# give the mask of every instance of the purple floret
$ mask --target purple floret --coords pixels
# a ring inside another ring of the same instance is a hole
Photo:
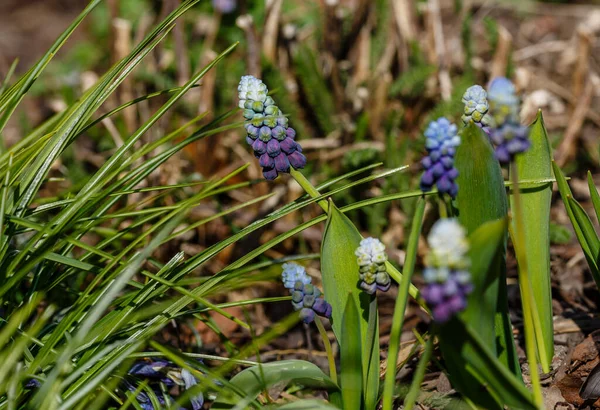
[[[453,316],[464,310],[467,304],[467,298],[472,290],[472,285],[469,283],[460,283],[455,272],[451,272],[449,278],[443,283],[435,282],[429,283],[422,289],[421,294],[431,309],[434,321],[439,323],[443,323],[447,321]]]
[[[518,124],[510,123],[506,123],[496,129],[491,129],[490,138],[495,145],[496,146],[495,153],[496,158],[502,163],[508,163],[513,160],[515,156],[528,150],[531,144],[528,135],[528,128]]]

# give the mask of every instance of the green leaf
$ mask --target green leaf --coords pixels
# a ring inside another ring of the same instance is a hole
[[[357,307],[353,298],[350,296],[347,296],[342,322],[340,353],[340,377],[339,377],[344,410],[350,410],[354,409],[359,410],[362,408],[362,391],[363,387],[362,362],[361,357],[364,357],[361,351],[361,338],[358,331],[360,328],[361,321]]]
[[[597,190],[590,171],[589,170],[587,174],[588,184],[590,194],[596,215],[598,221],[600,224],[600,195]]]
[[[508,206],[502,173],[498,162],[495,158],[493,149],[487,137],[479,127],[471,123],[463,129],[461,145],[457,149],[455,165],[459,173],[458,181],[459,189],[456,204],[458,208],[460,222],[466,229],[469,235],[476,231],[484,223],[506,218]],[[502,245],[497,251],[490,271],[482,272],[473,272],[473,280],[481,284],[484,280],[476,275],[485,275],[485,280],[491,280],[480,300],[489,311],[484,316],[480,306],[473,304],[467,306],[464,317],[488,345],[495,356],[499,357],[505,366],[518,375],[520,371],[505,297],[506,293],[505,238]]]
[[[360,355],[362,359],[361,368],[366,370],[363,379],[366,386],[368,379],[367,375],[372,364],[373,350],[371,344],[379,342],[368,338],[368,330],[372,296],[360,290],[358,286],[359,276],[359,267],[354,253],[362,238],[359,232],[346,215],[339,211],[337,207],[330,200],[328,217],[321,249],[321,262],[322,278],[325,297],[332,306],[332,326],[340,345],[340,349],[343,353],[347,343],[352,343],[357,339],[370,342],[362,344],[362,351]],[[349,330],[344,328],[345,314],[349,301],[353,299],[353,305],[359,309],[361,313],[358,317],[357,324],[352,329],[353,334],[343,333]],[[349,337],[347,341],[344,336]]]
[[[598,254],[593,252],[591,246],[588,242],[581,223],[591,225],[589,218],[581,216],[581,210],[585,215],[585,211],[579,206],[578,218],[573,207],[578,202],[572,198],[572,193],[562,172],[558,165],[553,161],[552,163],[554,175],[557,182],[557,185],[566,210],[575,232],[577,238],[586,258],[596,285],[600,288],[600,271],[597,258]],[[587,230],[589,235],[589,226]]]
[[[522,245],[513,239],[514,246],[522,246],[526,252],[528,273],[532,286],[534,299],[538,314],[541,333],[535,332],[540,361],[545,372],[549,372],[554,351],[552,303],[550,272],[550,236],[549,227],[552,192],[552,183],[534,188],[527,188],[522,190],[521,200],[523,219],[523,232],[525,241]],[[531,149],[515,158],[519,179],[537,179],[552,178],[551,151],[543,121],[541,110],[530,128]],[[511,195],[511,208],[514,208],[514,199]]]
[[[276,384],[286,383],[287,384],[291,382],[299,384],[305,387],[327,390],[338,390],[338,386],[315,365],[309,362],[298,360],[285,360],[252,367],[244,370],[239,373],[230,380],[230,384],[236,387],[241,392],[245,394],[241,399],[252,401],[264,390]],[[232,397],[220,395],[215,401],[211,407],[213,409],[228,409],[232,408],[239,403],[240,397]]]
[[[477,405],[487,409],[501,409],[507,407],[513,409],[527,409],[536,410],[532,395],[517,377],[508,370],[505,365],[497,359],[487,343],[480,336],[476,329],[471,327],[469,323],[457,318],[454,318],[439,328],[440,340],[445,340],[444,359],[452,364],[452,369],[461,369],[461,373],[469,377],[452,377],[452,383],[462,392],[472,392],[467,396],[474,401]],[[495,403],[489,400],[493,396]],[[480,394],[487,391],[489,394]]]
[[[281,406],[273,407],[279,410],[334,410],[339,408],[324,401],[312,399],[306,400],[300,400],[282,405]]]

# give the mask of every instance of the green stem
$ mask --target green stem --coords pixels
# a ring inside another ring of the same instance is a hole
[[[534,400],[539,409],[544,409],[544,404],[540,381],[540,376],[538,371],[536,341],[535,335],[536,335],[534,312],[535,305],[532,287],[528,273],[526,253],[521,245],[525,243],[524,225],[520,193],[518,185],[517,165],[511,161],[510,168],[510,172],[513,183],[513,189],[514,209],[512,209],[512,215],[514,219],[514,232],[513,239],[515,240],[514,247],[519,267],[519,282],[522,294],[522,301],[526,350],[526,354],[530,370],[530,375]]]
[[[319,192],[301,172],[297,170],[290,166],[290,174],[296,181],[305,191],[307,193],[313,198],[319,197],[321,195]],[[326,212],[328,212],[328,204],[326,200],[322,199],[317,202],[320,207]]]
[[[337,384],[337,372],[333,352],[330,341],[320,318],[317,317],[315,321],[314,321],[317,327],[321,337],[327,354],[328,360],[330,377],[333,382]]]
[[[409,391],[404,401],[404,410],[411,410],[414,406],[418,397],[420,391],[420,387],[425,375],[426,370],[432,355],[433,349],[434,343],[433,345],[434,336],[431,334],[425,345],[425,348],[417,366]]]
[[[448,218],[447,210],[445,201],[444,200],[442,194],[439,194],[437,199],[440,218],[443,219]]]
[[[399,283],[398,295],[396,300],[389,344],[387,367],[384,384],[383,399],[383,410],[392,410],[396,371],[397,359],[400,343],[401,333],[411,284],[410,280],[413,273],[417,256],[418,244],[421,231],[422,223],[425,207],[425,202],[424,198],[419,198],[412,224],[406,255],[406,259],[402,275],[402,279]]]

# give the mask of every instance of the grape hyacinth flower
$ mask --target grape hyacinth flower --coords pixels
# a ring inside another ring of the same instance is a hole
[[[237,5],[237,1],[235,0],[212,0],[212,2],[213,8],[222,14],[228,14],[234,11]]]
[[[487,133],[489,132],[490,116],[488,115],[489,105],[486,91],[480,85],[473,85],[467,89],[462,98],[462,102],[464,103],[464,112],[462,116],[462,120],[465,125],[472,121]]]
[[[284,263],[282,266],[283,270],[282,275],[282,280],[286,288],[291,290],[294,289],[296,282],[300,281],[302,283],[306,285],[311,283],[312,279],[306,272],[303,267],[295,263]]]
[[[332,307],[322,296],[321,291],[312,284],[306,284],[298,280],[291,291],[292,299],[292,304],[295,310],[300,312],[300,317],[303,322],[308,324],[314,320],[315,314],[324,317],[329,318],[331,317]]]
[[[282,172],[286,173],[290,171],[290,167],[301,170],[306,164],[306,158],[302,153],[302,148],[295,140],[296,133],[294,129],[288,126],[288,120],[277,106],[272,98],[268,96],[267,86],[260,80],[249,75],[242,77],[238,87],[239,99],[239,107],[244,109],[243,114],[247,122],[245,126],[247,133],[246,142],[252,147],[255,156],[259,159],[259,163],[262,168],[265,179],[273,180]]]
[[[508,79],[504,77],[496,77],[491,81],[487,92],[490,109],[490,113],[493,127],[499,127],[508,122],[513,123],[518,123],[519,98],[516,93],[516,90],[512,82]]]
[[[458,172],[454,165],[454,157],[456,152],[456,148],[460,145],[461,140],[457,133],[457,127],[444,117],[431,122],[425,132],[426,142],[425,146],[429,154],[421,162],[425,170],[421,178],[420,187],[423,192],[428,192],[436,185],[440,193],[446,193],[455,198],[458,191],[458,186],[455,181],[458,176]]]
[[[421,293],[423,297],[431,309],[434,321],[441,323],[447,322],[451,317],[460,312],[466,307],[468,294],[473,290],[469,271],[470,261],[467,255],[469,247],[464,229],[455,218],[450,219],[441,219],[434,224],[428,237],[428,242],[430,250],[425,262],[426,266],[423,273],[426,284]]]
[[[186,391],[198,383],[194,375],[186,369],[179,368],[172,363],[160,359],[158,360],[143,360],[135,363],[128,372],[128,375],[137,379],[143,379],[148,381],[148,386],[152,390],[162,406],[167,405],[167,399],[171,405],[176,401],[169,395],[165,396],[164,389],[159,385],[162,384],[168,391],[175,386],[181,386]],[[147,392],[142,391],[138,393],[136,398],[143,410],[156,410]],[[201,410],[204,403],[204,397],[201,392],[189,400],[193,410]],[[138,389],[126,380],[125,384],[128,390],[134,392]]]
[[[504,77],[498,77],[493,79],[489,86],[488,95],[490,106],[491,121],[492,125],[489,135],[492,142],[495,146],[495,156],[502,163],[508,163],[513,160],[516,155],[529,149],[530,143],[528,136],[529,131],[527,127],[521,125],[518,118],[519,106],[519,100],[514,86],[511,81]]]
[[[391,283],[389,275],[386,270],[385,263],[387,260],[387,256],[385,252],[385,245],[378,239],[369,237],[360,241],[360,246],[356,249],[355,253],[359,267],[359,275],[360,279],[359,286],[369,294],[373,294],[378,290],[385,292],[390,289]]]

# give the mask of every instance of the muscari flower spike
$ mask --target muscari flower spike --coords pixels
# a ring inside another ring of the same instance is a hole
[[[489,132],[490,116],[488,115],[489,105],[487,98],[487,93],[480,85],[473,85],[467,89],[462,98],[462,102],[464,103],[464,111],[462,116],[462,120],[465,125],[472,121],[487,133]]]
[[[491,82],[488,91],[488,97],[490,106],[491,124],[489,135],[492,142],[495,146],[495,156],[502,163],[507,163],[513,160],[516,155],[529,149],[530,145],[530,141],[528,137],[529,132],[528,128],[520,124],[518,115],[519,107],[519,100],[513,83],[505,77],[496,77]]]
[[[296,282],[300,281],[301,283],[306,284],[311,284],[312,279],[306,272],[305,268],[295,263],[284,263],[282,266],[283,270],[282,275],[282,279],[284,286],[288,289],[294,289]]]
[[[239,106],[244,109],[243,114],[247,122],[245,126],[247,133],[246,142],[251,145],[255,156],[259,159],[259,163],[262,168],[265,179],[274,180],[282,172],[286,173],[290,171],[290,166],[301,170],[306,164],[306,158],[302,153],[302,148],[295,140],[296,133],[294,129],[288,126],[288,120],[275,104],[274,100],[268,96],[268,88],[261,80],[249,75],[242,77],[238,87],[239,99]]]
[[[169,400],[171,404],[175,401],[171,396],[166,396],[159,384],[162,384],[169,389],[177,385],[182,386],[186,391],[198,383],[194,375],[186,369],[178,368],[174,364],[164,360],[144,360],[135,363],[128,372],[128,375],[138,378],[148,380],[148,386],[153,390],[161,405],[167,405],[166,400]],[[142,391],[136,397],[143,410],[156,410],[149,396],[146,392]],[[201,392],[189,400],[193,410],[200,410],[204,403],[204,397]],[[138,389],[130,383],[126,381],[126,386],[130,391],[134,392]]]
[[[423,192],[428,192],[436,185],[440,193],[446,193],[455,198],[458,191],[458,186],[455,181],[458,176],[458,172],[454,165],[454,157],[456,152],[456,148],[460,145],[461,140],[457,133],[457,127],[444,117],[431,122],[425,132],[426,142],[425,146],[429,154],[421,162],[425,170],[421,178],[420,187]]]
[[[378,290],[385,292],[390,289],[391,283],[389,275],[386,270],[385,263],[387,260],[387,256],[385,252],[385,245],[378,239],[369,237],[361,241],[359,246],[355,251],[359,268],[359,275],[360,279],[359,286],[369,294],[373,294]]]
[[[469,248],[465,230],[455,218],[450,219],[441,219],[434,224],[428,237],[428,242],[430,249],[423,274],[426,284],[421,293],[426,302],[431,308],[434,321],[441,323],[447,322],[451,317],[460,312],[466,307],[468,294],[473,290],[469,271],[470,261],[467,255]]]
[[[332,307],[323,297],[321,291],[312,284],[306,284],[300,281],[297,281],[293,289],[291,289],[292,301],[292,305],[296,311],[299,311],[301,320],[305,323],[310,323],[314,320],[315,314],[324,317],[329,318],[331,317]]]

